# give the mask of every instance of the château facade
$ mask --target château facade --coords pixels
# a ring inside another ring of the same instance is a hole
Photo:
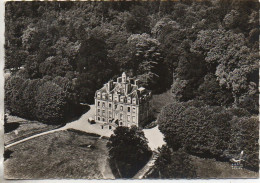
[[[111,80],[107,83],[100,89],[96,91],[95,96],[95,121],[101,123],[101,129],[113,129],[118,126],[127,126],[129,127],[133,125],[139,126],[143,126],[151,117],[151,92],[143,87],[139,86],[139,79],[135,80],[126,76],[127,75],[123,72],[122,76],[117,78],[117,83]]]

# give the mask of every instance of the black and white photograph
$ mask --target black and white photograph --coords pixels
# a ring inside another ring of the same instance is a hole
[[[6,1],[4,5],[4,90],[3,113],[4,135],[3,174],[5,180],[72,179],[134,179],[155,180],[168,179],[172,180],[183,179],[205,180],[210,179],[250,179],[259,179],[259,0],[207,0],[139,1]]]

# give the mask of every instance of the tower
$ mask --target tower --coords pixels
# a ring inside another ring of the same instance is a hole
[[[126,75],[124,71],[122,74],[122,83],[126,83]]]

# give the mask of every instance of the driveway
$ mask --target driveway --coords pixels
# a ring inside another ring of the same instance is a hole
[[[90,133],[94,133],[102,136],[109,137],[112,133],[113,135],[113,131],[106,129],[101,129],[100,124],[96,123],[91,125],[88,121],[89,116],[90,117],[94,117],[95,111],[95,107],[94,105],[90,105],[90,110],[86,113],[81,116],[80,119],[77,120],[67,124],[63,127],[56,129],[48,131],[43,132],[23,139],[7,145],[6,144],[5,148],[9,148],[10,147],[26,141],[40,136],[45,135],[59,131],[64,130],[70,129],[74,129]]]
[[[155,127],[150,129],[143,129],[143,131],[145,135],[145,136],[148,140],[148,145],[153,151],[165,144],[164,137],[164,136],[160,131],[158,128],[158,126]]]
[[[97,134],[101,136],[110,137],[113,133],[113,131],[108,129],[101,129],[101,127],[99,123],[94,124],[90,124],[87,119],[91,117],[94,118],[95,112],[95,107],[94,105],[90,105],[90,110],[84,114],[77,120],[67,124],[63,127],[53,130],[48,131],[31,136],[15,142],[4,147],[8,148],[12,146],[34,138],[56,132],[61,130],[74,129],[82,131],[89,133],[92,133]],[[151,149],[151,150],[155,150],[159,147],[160,147],[165,143],[163,139],[163,135],[159,130],[157,125],[156,127],[149,129],[145,129],[143,130],[146,138],[148,139],[148,144]]]
[[[113,131],[112,131],[108,129],[101,129],[100,123],[92,124],[91,125],[88,121],[88,118],[92,117],[94,120],[95,110],[95,105],[90,105],[90,110],[86,113],[82,115],[80,119],[77,120],[67,124],[63,127],[63,131],[64,130],[71,128],[78,130],[83,131],[90,133],[94,133],[102,136],[109,137],[110,137],[112,133],[113,135]]]

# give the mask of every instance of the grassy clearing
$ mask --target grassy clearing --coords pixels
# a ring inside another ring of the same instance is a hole
[[[35,121],[25,120],[25,119],[14,116],[10,116],[10,114],[7,119],[7,124],[5,127],[6,132],[4,136],[4,143],[7,145],[14,142],[33,135],[36,134],[46,131],[48,131],[59,127],[62,125],[49,125]]]
[[[205,178],[203,179],[212,178],[258,178],[259,176],[258,172],[251,171],[246,169],[232,169],[231,164],[227,162],[223,162],[217,161],[213,159],[208,159],[200,158],[195,156],[191,156],[194,165],[195,165],[198,178]]]
[[[8,150],[12,151],[9,159],[4,162],[5,168],[4,175],[5,173],[5,178],[12,179],[39,179],[68,178],[87,179],[91,179],[114,178],[108,164],[107,158],[108,154],[106,146],[107,140],[89,134],[79,133],[76,131],[67,130],[65,131],[61,131],[38,137],[12,147]]]

